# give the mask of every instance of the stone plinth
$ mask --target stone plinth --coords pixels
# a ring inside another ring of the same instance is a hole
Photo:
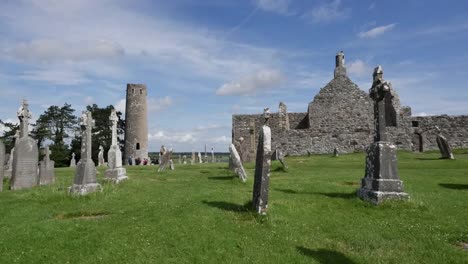
[[[258,142],[256,162],[255,173],[254,185],[253,190],[253,200],[252,200],[254,209],[261,215],[266,215],[268,207],[269,180],[270,176],[271,156],[271,131],[268,126],[264,125],[261,129]]]
[[[396,151],[396,147],[388,142],[383,142],[376,142],[370,145],[367,151],[366,164],[366,174],[362,181],[361,187],[358,191],[358,196],[362,199],[375,204],[378,204],[387,199],[399,199],[403,200],[409,198],[409,195],[403,191],[403,183],[398,175]]]
[[[105,179],[112,182],[117,184],[123,181],[128,179],[128,176],[126,176],[126,169],[122,167],[121,168],[107,169],[105,172]]]

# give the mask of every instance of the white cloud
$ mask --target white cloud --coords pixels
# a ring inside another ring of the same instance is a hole
[[[148,98],[148,110],[151,111],[161,111],[166,109],[172,105],[173,103],[172,97],[166,96],[165,97],[156,99],[157,98]]]
[[[75,85],[87,83],[89,82],[89,79],[85,77],[84,73],[79,72],[65,68],[60,69],[58,68],[44,68],[46,69],[32,70],[26,71],[18,77],[24,80],[46,82],[57,85]]]
[[[213,124],[209,124],[207,125],[199,125],[195,127],[195,130],[198,131],[210,130],[221,129],[229,128],[231,126],[225,125]]]
[[[284,79],[283,75],[280,71],[271,69],[263,69],[257,71],[253,74],[246,76],[235,82],[226,83],[216,90],[216,95],[222,96],[233,95],[252,95],[259,91],[264,90],[271,89],[280,84]]]
[[[116,111],[120,111],[123,114],[125,114],[126,106],[126,99],[122,99],[118,101],[114,106],[116,110]]]
[[[436,25],[417,32],[417,34],[424,35],[431,35],[446,34],[450,34],[457,33],[459,32],[468,30],[468,23],[464,22],[466,23],[449,24],[445,25]]]
[[[231,143],[231,137],[223,136],[219,136],[221,137],[215,137],[210,139],[209,141],[213,143]]]
[[[291,15],[292,13],[289,9],[290,4],[292,0],[256,0],[256,4],[258,8],[264,11],[277,13],[283,15]]]
[[[303,18],[308,19],[315,23],[326,23],[345,19],[349,17],[351,12],[351,8],[341,8],[341,0],[334,0],[330,2],[314,8],[302,16]]]
[[[348,73],[353,75],[360,76],[367,76],[365,75],[371,76],[372,72],[372,70],[370,66],[365,62],[361,60],[356,60],[351,62],[346,66],[347,68]]]
[[[95,101],[95,99],[91,96],[86,96],[84,100],[84,101],[86,105],[90,105],[94,103]]]
[[[367,31],[361,32],[357,35],[361,38],[374,38],[385,33],[386,32],[392,30],[396,25],[396,23],[395,23],[387,25],[376,27],[369,30]]]
[[[168,146],[175,143],[193,143],[197,140],[196,139],[193,133],[181,132],[168,132],[161,130],[157,130],[152,133],[148,134],[148,140],[150,141],[154,141],[160,143],[161,145],[165,145]]]
[[[423,116],[427,116],[429,115],[425,112],[420,112],[413,115],[416,116],[420,116],[425,117]]]

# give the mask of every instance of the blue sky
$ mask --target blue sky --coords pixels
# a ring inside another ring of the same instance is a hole
[[[126,83],[145,83],[149,91],[149,138],[151,151],[157,151],[162,143],[179,151],[203,150],[205,144],[219,151],[226,151],[231,137],[231,114],[260,113],[265,106],[277,111],[280,100],[286,103],[290,112],[305,112],[308,104],[323,85],[332,79],[335,53],[344,49],[349,76],[361,89],[368,91],[371,83],[372,68],[379,64],[383,66],[386,79],[392,82],[404,105],[412,106],[413,114],[420,115],[449,114],[455,115],[468,114],[466,78],[468,71],[468,1],[385,1],[363,0],[358,1],[268,0],[184,0],[162,1],[140,0],[0,0],[0,119],[5,120],[16,120],[15,113],[22,98],[28,99],[36,119],[49,105],[62,105],[67,101],[79,112],[88,104],[95,103],[101,106],[112,104],[124,111]]]

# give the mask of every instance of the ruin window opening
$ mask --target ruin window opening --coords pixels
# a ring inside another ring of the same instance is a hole
[[[134,94],[135,90],[134,92],[134,88],[132,88],[132,94]]]
[[[412,127],[419,127],[419,121],[412,121]]]
[[[140,150],[140,143],[136,143],[136,150]]]
[[[142,89],[140,89],[140,95],[144,94],[142,93]]]

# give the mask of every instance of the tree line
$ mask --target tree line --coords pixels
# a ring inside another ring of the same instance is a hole
[[[75,153],[75,159],[78,161],[81,155],[81,137],[78,117],[81,114],[75,115],[75,111],[70,104],[66,103],[62,106],[58,106],[54,105],[47,108],[31,126],[30,136],[36,140],[39,148],[43,148],[48,145],[51,152],[50,158],[55,161],[55,167],[64,167],[69,166],[72,154]],[[95,121],[95,126],[92,130],[92,155],[93,161],[97,164],[98,158],[99,146],[102,145],[106,154],[110,147],[112,134],[109,117],[114,106],[110,105],[102,108],[95,104],[86,106],[86,110],[91,111],[93,118]],[[17,124],[0,120],[0,123],[6,128],[1,138],[5,145],[6,153],[10,153],[15,143],[15,135],[19,129],[19,125]],[[118,140],[121,149],[123,149],[124,139],[125,120],[122,119],[122,113],[117,110],[117,115],[119,119],[117,127]],[[41,151],[40,155],[43,155]]]

